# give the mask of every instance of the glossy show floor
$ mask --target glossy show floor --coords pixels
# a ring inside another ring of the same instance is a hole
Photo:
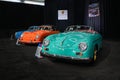
[[[0,80],[120,80],[120,43],[119,41],[109,40],[103,40],[103,48],[99,57],[96,63],[97,64],[92,65],[84,63],[74,62],[62,60],[58,61],[50,61],[50,60],[46,58],[40,59],[35,58],[35,53],[37,46],[38,45],[21,45],[19,46],[15,45],[16,40],[11,40],[7,38],[3,38],[5,39],[0,39]]]

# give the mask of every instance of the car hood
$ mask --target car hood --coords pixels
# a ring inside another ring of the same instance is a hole
[[[79,44],[81,42],[86,42],[92,38],[93,36],[94,35],[90,33],[76,32],[65,32],[67,33],[62,33],[58,34],[51,38],[53,43],[55,46],[64,47],[70,47],[76,44]]]
[[[34,35],[38,34],[41,34],[49,32],[49,31],[42,30],[38,30],[36,31],[25,31],[24,34],[25,35],[36,34]]]

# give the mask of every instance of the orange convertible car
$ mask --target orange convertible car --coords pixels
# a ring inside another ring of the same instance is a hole
[[[56,28],[54,26],[48,25],[41,25],[43,26],[39,26],[39,30],[38,30],[31,32],[24,32],[18,40],[19,43],[32,43],[30,44],[40,43],[38,42],[42,43],[43,39],[47,36],[53,34],[59,33],[58,29],[57,31]]]

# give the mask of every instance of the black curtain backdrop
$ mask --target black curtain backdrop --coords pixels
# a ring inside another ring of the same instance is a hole
[[[100,8],[101,22],[100,20],[101,24],[101,31],[102,31],[104,36],[107,37],[109,36],[110,38],[109,34],[110,35],[112,29],[111,22],[112,19],[111,18],[112,14],[111,16],[111,10],[110,12],[111,7],[110,4],[111,6],[110,0],[102,0],[98,1],[100,2]],[[113,35],[112,33],[111,38]],[[113,31],[112,30],[112,32],[113,32]]]
[[[112,0],[99,0],[100,4],[100,9],[101,13],[100,11],[101,17],[101,31],[103,31],[103,34],[105,38],[114,39],[119,40],[120,39],[119,30],[119,22],[120,24],[119,19],[119,9],[117,3],[119,2]]]
[[[88,5],[87,0],[74,0],[74,24],[79,24],[77,25],[81,24],[80,25],[86,24],[86,20],[85,19],[87,15],[86,12],[87,14],[86,8],[87,10],[87,3]]]
[[[28,26],[33,25],[50,24],[55,25],[61,30],[59,31],[64,31],[66,27],[66,26],[74,24],[86,24],[87,18],[87,11],[88,1],[86,0],[45,0],[45,5],[47,6],[40,6],[30,5],[15,3],[0,1],[0,29],[0,34],[4,34],[1,36],[9,36],[9,34],[13,33],[17,30],[15,29],[19,29],[19,30],[28,28]],[[100,31],[104,37],[111,38],[111,39],[113,38],[120,39],[119,32],[119,9],[117,4],[115,3],[119,3],[117,1],[109,0],[90,0],[91,2],[89,3],[95,2],[97,2],[96,1],[100,3],[100,16],[101,14],[100,21]],[[58,20],[58,10],[68,10],[68,20]]]
[[[45,5],[46,3],[45,10],[45,23],[47,24],[51,24],[56,25],[59,29],[60,31],[64,31],[67,26],[75,24],[84,24],[85,9],[85,0],[45,0]],[[58,20],[58,10],[68,10],[68,20]]]
[[[0,32],[2,37],[10,37],[11,34],[14,34],[15,31],[26,29],[30,26],[35,25],[39,25],[44,24],[44,7],[42,6],[35,5],[31,5],[20,3],[16,3],[8,2],[0,1],[0,22],[1,20],[0,25],[0,29],[1,27]]]

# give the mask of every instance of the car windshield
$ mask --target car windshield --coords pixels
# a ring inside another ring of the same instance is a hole
[[[37,30],[38,28],[38,26],[31,26],[27,29],[30,30]]]
[[[88,32],[92,33],[90,32],[94,31],[92,27],[91,26],[81,25],[70,25],[72,26],[68,26],[65,31],[65,32],[72,31],[77,31]]]
[[[50,26],[41,26],[40,25],[39,30],[51,30],[53,28]]]

